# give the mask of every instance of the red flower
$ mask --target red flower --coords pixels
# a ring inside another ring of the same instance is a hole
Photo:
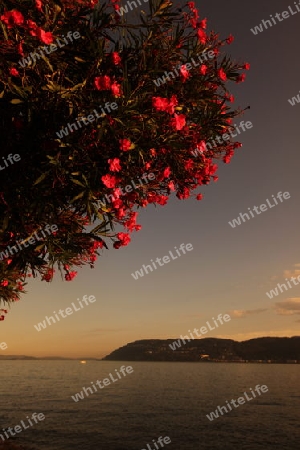
[[[216,164],[210,164],[208,172],[209,172],[209,175],[212,175],[217,171],[218,167]]]
[[[178,102],[176,95],[172,95],[171,99],[169,101],[167,98],[157,97],[152,97],[152,106],[158,111],[165,111],[169,113],[170,114],[174,114],[174,106],[177,106]]]
[[[18,48],[18,54],[22,56],[23,58],[25,54],[24,55],[23,46],[23,41],[21,41],[18,45],[17,50]]]
[[[113,190],[113,194],[114,198],[117,198],[118,199],[122,193],[121,189],[119,188],[117,188]]]
[[[171,174],[171,170],[170,167],[166,167],[168,168],[164,169],[163,176],[165,178],[169,178],[170,174]]]
[[[226,164],[230,163],[231,159],[231,156],[230,155],[226,155],[225,157],[224,155],[223,162]]]
[[[0,285],[5,287],[6,286],[9,284],[8,280],[5,280],[1,282]]]
[[[44,43],[46,44],[50,44],[52,43],[54,39],[52,33],[50,32],[46,32],[42,29],[39,28],[37,31],[37,35],[40,40]]]
[[[245,81],[246,75],[244,74],[242,74],[237,78],[236,83],[240,83]]]
[[[125,212],[123,208],[120,208],[116,210],[116,218],[119,220],[125,217],[126,216]]]
[[[137,212],[132,212],[130,216],[130,219],[125,222],[124,225],[125,227],[131,231],[133,231],[134,230],[136,226],[136,222],[138,214]]]
[[[117,172],[121,170],[120,161],[118,158],[112,158],[114,159],[109,159],[108,162],[110,165],[109,169],[110,171],[114,171]]]
[[[29,31],[31,35],[39,38],[42,42],[46,44],[50,44],[52,43],[54,39],[52,34],[51,32],[47,32],[44,30],[38,27],[38,25],[33,21],[29,19],[28,21],[27,19],[27,24],[29,28]]]
[[[130,234],[119,232],[121,233],[117,233],[117,237],[119,240],[120,241],[116,241],[113,245],[116,250],[122,246],[126,246],[130,243],[131,239],[129,235]]]
[[[11,68],[10,71],[10,73],[12,76],[19,77],[20,75],[17,69],[13,68]]]
[[[160,195],[159,194],[156,198],[156,203],[160,204],[162,206],[166,205],[168,201],[168,196]]]
[[[198,38],[200,42],[200,43],[205,44],[207,40],[207,36],[204,30],[200,28],[197,31]]]
[[[99,248],[101,248],[102,249],[104,245],[104,241],[95,241],[94,240],[92,249],[95,250]]]
[[[175,114],[174,116],[175,117],[171,119],[171,126],[173,126],[176,130],[180,130],[185,126],[186,122],[186,117],[184,114],[180,114],[180,115]]]
[[[168,103],[168,107],[167,105],[166,112],[168,112],[170,114],[174,114],[175,110],[174,107],[178,105],[178,101],[176,95],[172,95],[172,96],[169,102]]]
[[[207,18],[203,19],[203,20],[199,22],[199,27],[205,29],[207,28]]]
[[[65,275],[65,280],[67,281],[71,281],[76,277],[77,273],[77,271],[73,271],[69,272],[69,273]]]
[[[112,117],[108,116],[107,115],[107,119],[110,125],[113,126],[115,123],[115,121]]]
[[[218,70],[218,74],[219,78],[223,81],[226,81],[227,80],[227,76],[224,70],[222,69],[224,68],[222,68]]]
[[[168,99],[166,98],[157,97],[153,97],[152,100],[152,106],[158,111],[165,111],[169,104]]]
[[[35,4],[36,8],[40,11],[42,11],[42,1],[40,0],[35,0]]]
[[[21,282],[18,282],[17,284],[17,288],[19,291],[23,291],[24,289],[24,288]]]
[[[226,41],[229,46],[234,40],[234,36],[230,34],[228,38],[227,37]]]
[[[193,2],[188,2],[187,5],[190,8],[191,12],[194,15],[191,17],[189,17],[189,21],[193,28],[196,28],[197,26],[197,20],[199,17],[199,13],[197,9],[196,7],[195,9],[195,3]]]
[[[117,3],[121,0],[111,0],[111,3],[114,5],[112,5],[115,10],[116,11],[117,11],[121,8],[120,7]]]
[[[112,188],[116,186],[118,180],[117,177],[108,174],[106,175],[101,177],[101,179],[104,185],[109,188]]]
[[[181,78],[182,76],[182,81],[184,82],[190,77],[190,73],[189,72],[186,68],[186,65],[182,65],[180,68]]]
[[[112,55],[112,60],[114,65],[119,65],[121,62],[121,58],[117,52],[114,52],[110,55]]]
[[[176,195],[180,200],[185,199],[190,197],[190,190],[186,187],[184,187],[182,191],[183,192],[178,192]]]
[[[122,94],[121,88],[120,84],[119,84],[115,81],[114,81],[111,86],[111,90],[113,95],[116,97],[120,97]]]
[[[208,67],[205,65],[201,65],[199,69],[200,74],[202,75],[206,75],[207,71],[208,71]]]
[[[200,143],[197,143],[196,146],[197,151],[201,153],[205,151],[206,151],[206,144],[205,140],[201,140]]]
[[[27,24],[29,28],[29,31],[32,36],[38,36],[38,34],[40,30],[37,24],[33,21],[29,19],[28,21],[27,19]]]
[[[113,201],[112,204],[112,205],[114,209],[118,209],[122,208],[124,204],[122,200],[121,199],[117,199]]]
[[[171,191],[175,191],[175,185],[173,181],[171,181],[168,183],[168,187]]]
[[[120,139],[119,142],[120,146],[120,150],[125,151],[126,151],[130,150],[131,144],[132,144],[130,140],[126,139]]]
[[[0,20],[4,22],[7,26],[9,28],[13,28],[14,25],[22,25],[24,22],[24,17],[20,11],[16,10],[11,10],[13,11],[8,11],[3,14],[0,18]]]
[[[53,276],[55,272],[55,270],[53,269],[48,269],[46,273],[42,276],[42,281],[51,282],[53,278]],[[66,266],[63,267],[66,268]]]
[[[239,142],[234,142],[233,145],[234,148],[238,148],[242,147],[243,144]]]
[[[184,168],[188,171],[194,167],[194,162],[190,159],[188,159],[184,164]]]
[[[111,81],[109,76],[105,75],[106,76],[100,76],[95,78],[94,81],[94,85],[97,90],[109,90],[111,87]]]
[[[202,195],[201,193],[197,195],[196,198],[198,201],[202,200],[203,198],[203,193]]]
[[[241,67],[245,70],[249,70],[250,68],[250,64],[249,63],[246,63]]]

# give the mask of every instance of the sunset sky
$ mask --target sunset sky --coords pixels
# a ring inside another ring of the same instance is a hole
[[[219,337],[240,340],[263,336],[300,336],[300,284],[271,299],[265,294],[287,278],[300,275],[299,234],[300,217],[299,208],[299,176],[300,104],[291,107],[288,101],[300,91],[298,45],[293,35],[299,27],[300,13],[289,18],[256,35],[249,30],[265,20],[288,9],[286,0],[274,0],[270,2],[211,1],[195,1],[202,17],[208,17],[208,28],[218,31],[225,39],[231,32],[236,39],[232,45],[224,48],[237,60],[251,64],[245,83],[231,86],[236,99],[235,106],[251,107],[244,116],[235,120],[237,125],[243,120],[252,122],[253,128],[244,132],[237,139],[243,143],[228,166],[221,162],[218,171],[219,181],[196,191],[204,193],[204,199],[199,202],[194,199],[182,201],[172,198],[166,206],[150,207],[139,214],[142,230],[132,235],[131,245],[117,250],[111,248],[100,257],[94,269],[82,268],[72,282],[62,281],[58,273],[52,284],[33,280],[26,287],[28,292],[19,303],[12,306],[4,321],[0,323],[0,343],[6,341],[8,348],[0,354],[41,356],[102,357],[118,347],[139,339],[177,338],[191,329],[199,328],[222,312],[232,315],[231,321],[208,333],[205,337]],[[130,274],[157,257],[161,258],[182,244],[193,244],[193,250],[136,281]],[[85,295],[95,295],[96,302],[39,332],[33,327],[55,311],[69,307]],[[227,223],[255,206],[263,205],[280,191],[290,193],[290,198],[234,228]]]

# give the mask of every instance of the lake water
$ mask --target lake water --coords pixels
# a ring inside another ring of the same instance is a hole
[[[0,361],[1,400],[0,409],[0,428],[15,427],[35,412],[44,414],[46,419],[8,439],[37,450],[134,450],[149,449],[146,444],[152,444],[151,448],[155,450],[152,439],[168,436],[172,442],[163,446],[169,450],[193,450],[198,449],[221,450],[254,450],[263,449],[298,450],[300,441],[300,365],[235,364],[221,363],[168,363],[93,361],[82,364],[77,361]],[[218,406],[225,406],[226,402],[242,396],[245,390],[250,397],[250,389],[259,384],[267,386],[269,391],[210,422],[206,416]],[[90,385],[92,381],[102,380],[123,365],[133,367],[134,372],[77,402],[70,397]]]

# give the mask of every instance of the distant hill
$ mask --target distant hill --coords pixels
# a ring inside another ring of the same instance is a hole
[[[17,355],[0,355],[0,361],[3,360],[34,360],[38,358],[36,358],[31,356]]]
[[[173,339],[161,340],[141,340],[130,343],[114,351],[102,359],[104,360],[125,361],[156,361],[199,362],[261,362],[284,363],[300,363],[300,336],[293,337],[265,337],[239,342],[229,339],[208,338],[198,339],[188,341],[184,344],[181,339],[174,341]],[[174,342],[178,342],[178,346],[173,351],[169,344],[172,344],[174,349]]]
[[[20,355],[0,355],[0,361],[3,360],[84,360],[88,361],[89,360],[99,360],[99,358],[92,358],[88,357],[78,358],[71,358],[55,356],[43,357],[36,357]]]

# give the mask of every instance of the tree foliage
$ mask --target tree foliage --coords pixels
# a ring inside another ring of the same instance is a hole
[[[194,195],[199,201],[203,196],[192,193],[200,186],[216,179],[217,159],[228,163],[239,143],[230,141],[219,143],[212,149],[205,148],[205,142],[233,129],[232,120],[242,112],[232,106],[233,99],[227,87],[230,82],[242,82],[246,76],[242,72],[249,65],[232,61],[222,48],[231,43],[233,38],[222,39],[213,31],[207,32],[206,18],[200,18],[193,2],[188,2],[182,10],[174,8],[170,0],[157,0],[150,2],[148,11],[137,9],[136,13],[121,14],[118,0],[109,2],[53,0],[3,0],[0,6],[0,135],[1,141],[0,220],[0,299],[5,303],[18,300],[28,277],[40,275],[42,280],[50,282],[56,269],[68,280],[77,275],[75,268],[86,264],[93,266],[102,249],[112,243],[116,249],[130,242],[130,233],[141,228],[136,222],[139,208],[152,204],[165,205],[173,192],[180,200]],[[58,231],[45,234],[44,238],[37,240],[34,235],[54,223]],[[178,75],[172,76],[159,86],[153,81],[164,76],[165,72],[176,71]],[[200,62],[199,55],[206,55],[211,50],[213,57]],[[86,118],[96,111],[99,117],[89,122]],[[200,63],[187,70],[187,64],[193,60]],[[9,154],[21,156],[19,160],[8,160]],[[18,242],[18,252],[8,250]],[[135,182],[136,189],[124,189]],[[104,106],[117,105],[109,111]]]

